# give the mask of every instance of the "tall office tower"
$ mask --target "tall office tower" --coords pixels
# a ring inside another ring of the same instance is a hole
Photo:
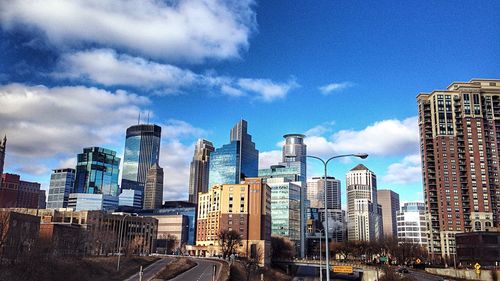
[[[300,178],[299,180],[303,182],[305,186],[307,180],[306,171],[306,163],[307,147],[304,143],[304,135],[300,134],[287,134],[283,136],[285,138],[285,142],[282,149],[282,162],[279,164],[288,167],[295,167],[298,172]]]
[[[271,215],[272,219],[271,228],[271,234],[273,235],[287,237],[297,245],[300,243],[300,200],[301,182],[291,182],[284,178],[268,178],[264,180],[271,189]]]
[[[416,243],[421,245],[427,248],[427,236],[428,236],[426,215],[425,210],[425,204],[422,202],[407,202],[402,206],[400,211],[397,212],[397,236],[399,243]]]
[[[148,172],[151,166],[159,162],[161,133],[161,127],[155,125],[145,124],[130,126],[126,132],[126,138],[124,154],[123,169],[121,187],[123,189],[133,189],[138,190],[144,193],[144,189],[146,182]]]
[[[396,214],[400,209],[399,194],[391,190],[387,189],[382,189],[377,191],[377,202],[381,205],[382,209],[383,233],[384,237],[397,237],[397,227]]]
[[[377,192],[376,175],[361,163],[348,172],[346,182],[347,187],[348,219],[348,237],[349,241],[360,240],[370,241],[378,239],[382,237],[382,226],[381,207],[378,203],[377,198]]]
[[[219,239],[218,234],[223,230],[233,230],[238,232],[241,236],[242,241],[237,251],[244,256],[258,258],[261,264],[267,264],[269,261],[269,256],[271,233],[271,191],[269,186],[260,178],[246,178],[239,184],[231,184],[217,185],[210,188],[208,192],[199,194],[198,203],[197,235],[196,246],[205,246],[210,255],[216,254],[220,252],[218,244]]]
[[[63,169],[56,169],[52,171],[49,188],[49,193],[47,203],[47,208],[52,209],[62,208],[66,208],[68,203],[69,193],[73,192],[76,170],[71,168],[67,168]]]
[[[247,132],[247,123],[245,120],[241,120],[231,129],[230,136],[230,143],[219,148],[211,153],[209,163],[209,188],[217,184],[233,184],[238,183],[243,179],[247,177],[256,177],[258,173],[258,169],[259,153],[252,141],[252,137]]]
[[[210,154],[214,151],[214,147],[212,143],[206,140],[202,139],[198,139],[195,148],[194,152],[193,159],[190,165],[189,195],[188,201],[197,204],[198,192],[208,192],[209,164]]]
[[[87,148],[84,148],[83,153],[77,154],[76,179],[75,177],[74,193],[101,194],[115,196],[119,196],[118,179],[120,158],[116,156],[116,152],[108,149],[97,147],[91,147]]]
[[[162,207],[163,191],[163,170],[156,162],[148,171],[146,183],[144,191],[144,209],[154,209]]]
[[[429,224],[429,253],[434,257],[438,256],[449,257],[455,253],[454,238],[455,233],[483,230],[492,227],[500,227],[500,185],[499,181],[500,125],[500,80],[474,79],[468,82],[454,82],[445,90],[436,90],[429,93],[420,93],[417,97],[419,113],[419,124],[424,195]]]
[[[309,204],[311,208],[324,208],[324,177],[313,177],[307,181],[307,197]],[[327,177],[326,183],[327,193],[327,208],[341,210],[341,185],[340,180],[338,180],[333,177]]]

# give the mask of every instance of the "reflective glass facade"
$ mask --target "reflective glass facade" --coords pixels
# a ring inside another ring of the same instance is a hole
[[[154,125],[137,125],[127,128],[124,156],[122,179],[122,189],[132,189],[139,190],[143,192],[148,172],[151,166],[159,161],[161,133],[161,127]]]
[[[271,215],[272,219],[271,223],[272,235],[283,236],[288,237],[292,240],[296,241],[300,240],[300,194],[301,182],[286,182],[270,183],[268,178],[268,184],[271,189]]]
[[[225,145],[211,153],[210,157],[209,166],[209,188],[210,188],[217,184],[234,184],[239,183],[240,168],[238,164],[240,159],[239,148],[239,141],[234,141],[229,144]]]
[[[138,208],[142,208],[142,192],[138,190],[128,189],[122,189],[122,191],[120,195],[119,196],[119,206],[128,206]]]
[[[94,194],[74,193],[70,193],[68,201],[68,207],[72,208],[76,211],[95,210],[111,211],[115,210],[118,206],[119,200],[117,196],[113,196],[102,194]]]
[[[120,158],[116,156],[116,152],[108,149],[97,147],[84,148],[83,153],[77,155],[77,160],[76,175],[74,193],[100,194],[118,196],[118,181]]]
[[[52,171],[49,188],[49,193],[46,207],[55,209],[60,208],[67,208],[68,198],[69,194],[72,192],[74,184],[75,178],[75,169],[67,168],[69,169],[57,169]]]

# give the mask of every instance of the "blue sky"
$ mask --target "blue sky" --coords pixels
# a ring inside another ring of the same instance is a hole
[[[500,9],[499,1],[250,1],[187,0],[169,1],[72,1],[66,3],[54,0],[42,1],[14,0],[0,2],[0,132],[8,135],[7,171],[21,174],[25,179],[41,181],[47,187],[51,169],[74,165],[76,155],[83,147],[97,145],[123,152],[125,128],[135,123],[140,112],[163,127],[161,164],[165,170],[165,200],[186,199],[190,161],[195,140],[201,137],[211,140],[218,147],[228,142],[230,128],[241,118],[246,119],[261,156],[262,167],[279,161],[282,135],[291,132],[306,133],[310,154],[326,157],[340,153],[367,152],[371,156],[362,162],[377,174],[380,188],[390,188],[400,193],[402,201],[422,199],[415,97],[419,93],[445,88],[454,81],[467,81],[473,78],[500,78],[500,18],[494,13]],[[346,172],[360,161],[353,159],[334,162],[330,172],[344,183]],[[320,174],[321,168],[310,161],[309,176]]]

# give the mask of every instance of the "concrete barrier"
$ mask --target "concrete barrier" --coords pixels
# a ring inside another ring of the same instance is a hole
[[[492,270],[480,270],[479,274],[476,273],[475,269],[465,269],[443,268],[425,268],[426,272],[439,275],[446,276],[453,278],[460,278],[469,280],[473,280],[492,281],[500,280],[500,272],[493,271],[493,274],[496,274],[496,278],[493,278],[492,274]]]

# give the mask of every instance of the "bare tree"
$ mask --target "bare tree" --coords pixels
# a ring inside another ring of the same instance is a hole
[[[271,257],[273,261],[280,260],[285,260],[292,259],[295,255],[296,254],[295,247],[294,243],[288,238],[279,236],[272,236],[271,239]]]
[[[219,244],[221,248],[223,256],[224,259],[234,252],[240,243],[242,239],[240,233],[234,230],[222,230],[219,234],[218,236],[219,240]]]

